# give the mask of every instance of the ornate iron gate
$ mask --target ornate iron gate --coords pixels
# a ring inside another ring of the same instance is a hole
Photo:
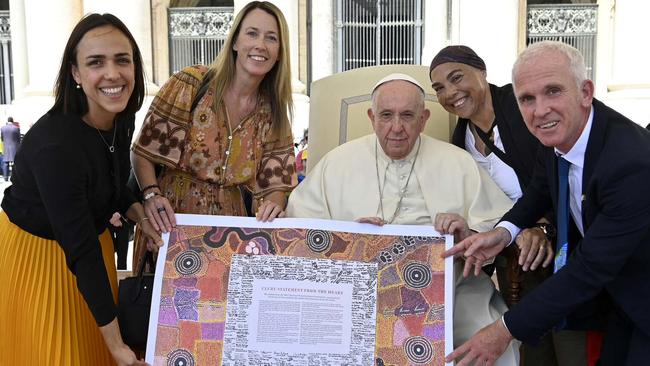
[[[223,46],[233,20],[233,7],[197,7],[195,8],[169,8],[168,22],[169,26],[169,42],[170,72],[175,73],[187,66],[198,64],[210,64],[216,57]]]
[[[337,52],[338,54],[337,71],[344,71],[361,67],[388,64],[417,64],[421,62],[423,11],[423,0],[337,0],[336,5]]]

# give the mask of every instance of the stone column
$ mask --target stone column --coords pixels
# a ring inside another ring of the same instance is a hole
[[[17,56],[14,60],[15,69],[23,69],[17,72],[22,89],[12,105],[10,113],[21,123],[21,133],[24,125],[26,130],[52,107],[53,102],[52,93],[65,45],[72,29],[81,16],[81,5],[80,0],[24,0],[22,10],[24,14],[24,26],[20,25],[21,17],[17,14],[18,27],[12,31],[12,38],[16,48],[22,47],[24,51],[19,51]],[[18,4],[12,11],[20,14],[21,8]],[[18,1],[12,1],[12,6]]]
[[[451,44],[463,44],[472,48],[486,63],[488,81],[499,85],[511,82],[511,69],[518,53],[519,36],[519,0],[486,1],[480,0],[452,0],[453,26]],[[498,14],[498,20],[491,16],[485,14]]]
[[[51,0],[47,1],[33,0],[24,0],[25,20],[25,33],[28,61],[29,83],[26,89],[27,96],[36,96],[51,95],[65,45],[73,28],[81,16],[81,8],[79,0]]]
[[[333,0],[312,0],[311,5],[312,38],[311,43],[308,47],[311,47],[311,60],[307,60],[311,63],[312,82],[333,74],[335,71],[335,63],[334,40],[335,34],[333,9],[334,9]]]
[[[424,30],[422,54],[421,61],[422,65],[430,65],[431,61],[436,53],[448,44],[447,34],[448,32],[448,10],[447,6],[448,0],[429,0],[424,5]]]
[[[650,34],[650,24],[647,20],[647,15],[650,10],[650,4],[646,2],[640,2],[632,0],[598,1],[600,19],[598,31],[598,37],[608,37],[610,42],[610,49],[598,49],[597,76],[602,76],[608,79],[597,78],[598,88],[601,93],[606,92],[605,100],[607,104],[639,124],[645,126],[650,123],[650,111],[647,107],[650,103],[650,75],[648,71],[648,60],[650,56],[650,49],[644,44],[645,36]],[[607,42],[599,42],[599,48]],[[607,24],[612,27],[607,29]]]
[[[13,69],[14,95],[15,100],[24,97],[24,90],[28,83],[28,72],[26,43],[25,14],[24,1],[20,0],[10,0],[10,16],[11,38],[12,42],[11,49]]]
[[[169,0],[151,0],[152,33],[153,71],[154,72],[152,80],[155,84],[160,86],[170,77],[169,52],[169,39],[168,14]]]

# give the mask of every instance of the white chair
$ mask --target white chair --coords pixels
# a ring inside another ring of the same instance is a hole
[[[371,91],[377,81],[383,77],[392,73],[402,73],[410,75],[420,82],[425,89],[426,97],[426,107],[432,112],[423,133],[444,141],[449,141],[456,121],[455,117],[446,112],[438,102],[432,89],[427,66],[411,65],[384,65],[357,69],[336,74],[314,81],[311,86],[309,125],[309,157],[307,161],[307,171],[317,163],[323,155],[335,147],[346,142],[373,132],[372,126],[367,115],[367,111],[371,103]]]

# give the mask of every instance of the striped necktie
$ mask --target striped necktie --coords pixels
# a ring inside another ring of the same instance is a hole
[[[571,163],[559,156],[557,160],[558,170],[558,192],[557,215],[557,240],[554,272],[558,271],[566,264],[568,252],[568,236],[569,214],[569,193],[568,174]]]

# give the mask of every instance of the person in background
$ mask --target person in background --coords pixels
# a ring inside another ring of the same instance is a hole
[[[374,224],[433,225],[437,230],[452,233],[459,240],[469,235],[471,230],[484,231],[492,228],[497,219],[511,206],[511,202],[466,152],[452,145],[421,134],[430,115],[429,109],[425,109],[423,87],[413,78],[404,74],[391,74],[378,81],[372,92],[372,106],[367,113],[375,133],[343,144],[325,155],[291,194],[287,208],[287,217],[313,218],[355,221]],[[461,344],[475,332],[499,317],[507,308],[491,280],[486,274],[463,280],[461,259],[454,262],[455,291],[454,300],[454,344]],[[517,364],[519,360],[518,346],[514,343],[499,360],[498,365],[508,366]]]
[[[466,259],[465,276],[472,270],[478,274],[484,261],[497,254],[516,237],[520,228],[529,226],[543,213],[555,207],[558,233],[555,261],[555,273],[496,321],[483,329],[449,355],[446,361],[462,358],[459,366],[474,362],[490,365],[514,338],[532,344],[553,327],[581,327],[585,329],[604,329],[605,333],[598,365],[643,365],[650,359],[650,284],[650,196],[642,194],[650,180],[650,132],[593,98],[594,84],[587,76],[583,57],[577,49],[562,42],[544,41],[529,45],[519,56],[513,67],[512,76],[515,96],[527,127],[544,145],[532,180],[524,194],[493,230],[472,235],[445,252],[444,256],[463,255]]]
[[[439,102],[448,112],[458,116],[458,122],[452,136],[452,143],[469,152],[477,163],[484,168],[495,182],[514,203],[521,197],[533,174],[536,156],[542,145],[528,130],[519,110],[511,83],[501,87],[488,83],[485,62],[470,48],[462,44],[444,47],[433,59],[430,68],[430,78]],[[520,251],[517,260],[520,267],[515,269],[519,278],[511,278],[512,269],[504,256],[515,256],[516,252],[503,253],[495,261],[500,291],[511,307],[520,296],[524,296],[551,274],[549,266],[552,262],[554,249],[551,243],[554,238],[555,228],[550,222],[553,218],[549,211],[531,227],[522,231],[517,237],[515,242]],[[587,359],[586,335],[584,331],[565,330],[549,332],[537,346],[523,344],[522,349],[522,362],[527,366],[586,365]],[[516,279],[520,294],[511,294],[511,283]]]
[[[14,121],[12,117],[8,117],[6,125],[0,128],[0,137],[3,143],[2,173],[5,181],[8,181],[11,176],[11,170],[17,150],[20,144],[20,129]]]
[[[107,226],[112,215],[116,211],[131,220],[139,222],[151,250],[162,244],[161,238],[145,216],[143,207],[126,187],[129,170],[129,148],[134,127],[135,112],[141,107],[145,95],[142,59],[134,38],[124,24],[112,14],[89,14],[78,22],[67,41],[54,91],[55,104],[27,133],[15,160],[12,185],[5,190],[0,217],[0,348],[3,364],[38,365],[144,365],[122,340],[116,315],[117,283],[113,245]]]
[[[285,18],[276,6],[268,2],[253,1],[247,4],[236,17],[223,48],[212,65],[187,67],[170,78],[154,99],[132,151],[133,168],[144,198],[145,212],[158,231],[170,231],[175,224],[174,213],[243,216],[255,214],[262,222],[284,215],[286,196],[297,183],[293,145],[289,116],[292,106],[288,28]],[[135,269],[143,254],[142,247],[136,239]],[[162,171],[156,175],[156,166],[162,166]]]
[[[308,129],[305,129],[303,138],[300,143],[298,147],[299,150],[296,156],[296,167],[298,182],[300,182],[305,178],[306,172],[306,166],[308,155]]]

